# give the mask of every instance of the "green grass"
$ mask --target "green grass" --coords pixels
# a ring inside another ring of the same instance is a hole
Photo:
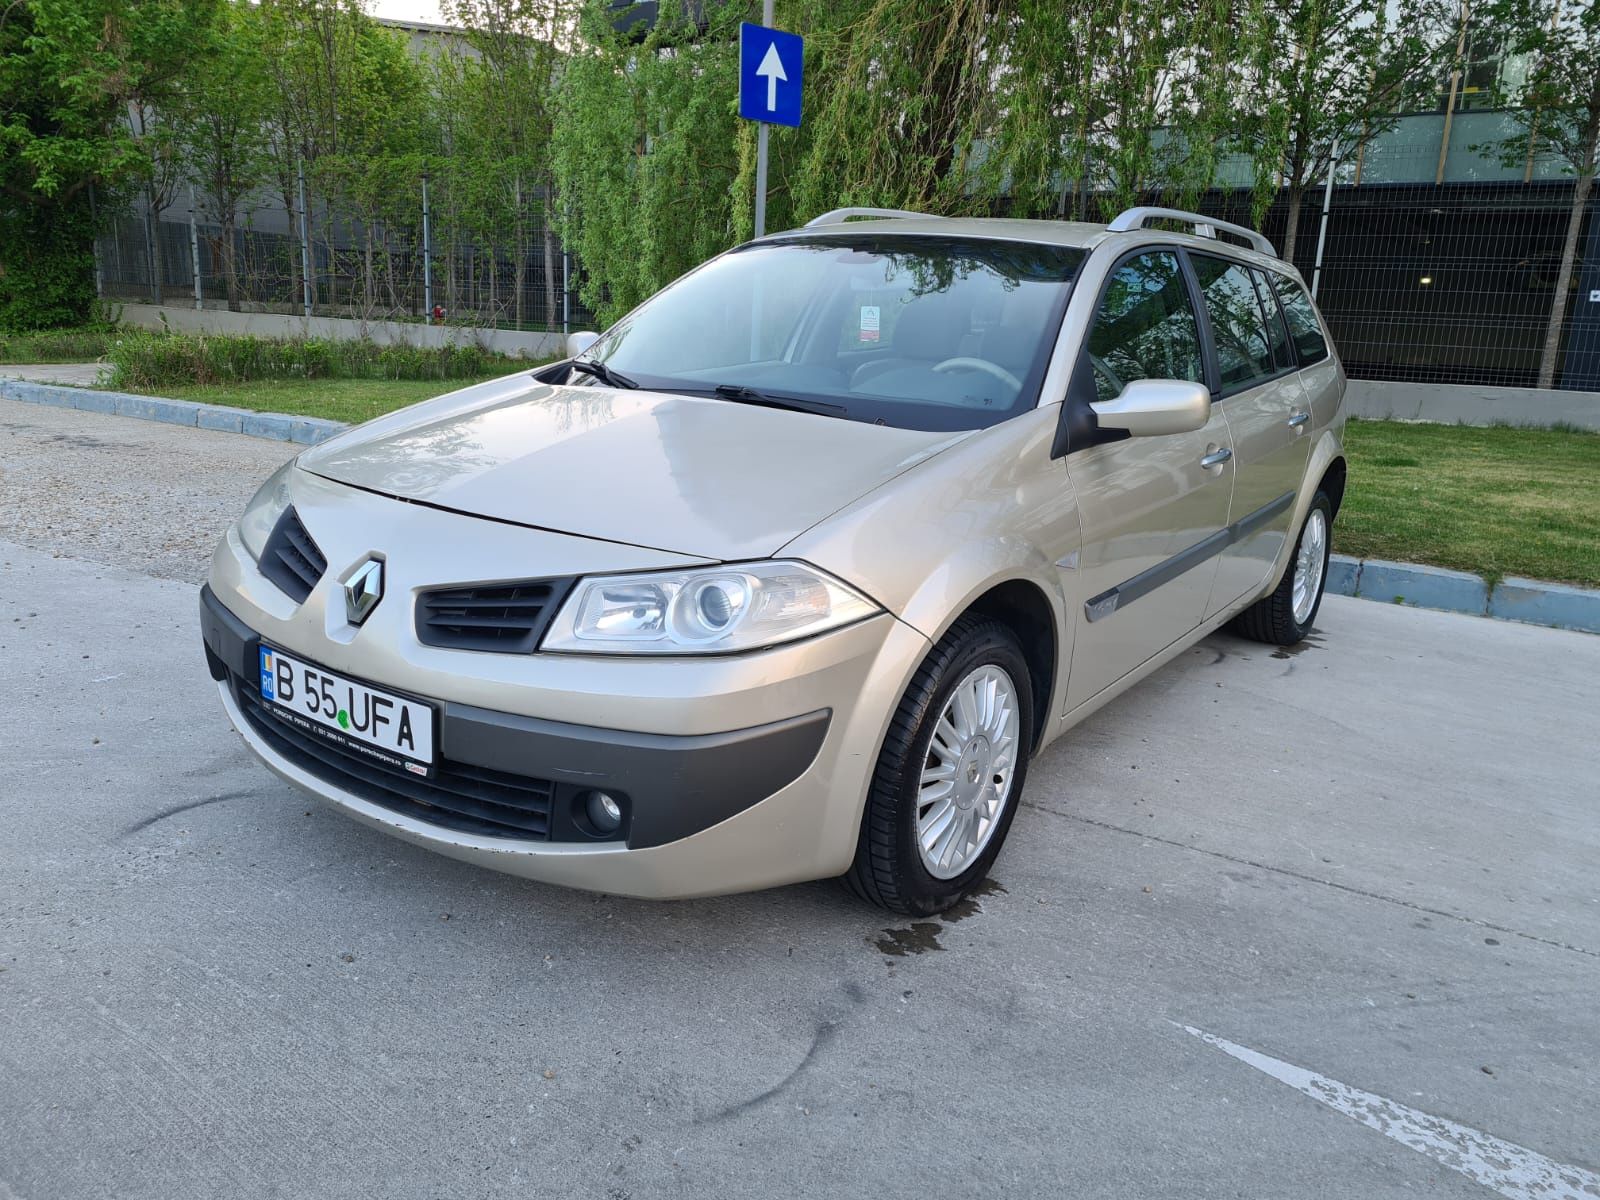
[[[263,380],[212,386],[172,385],[137,390],[150,394],[200,402],[358,423],[482,380],[480,379],[428,380],[335,379]],[[530,363],[519,369],[532,370],[535,365]]]
[[[1350,472],[1345,499],[1334,530],[1334,550],[1345,554],[1422,563],[1479,573],[1492,583],[1507,574],[1600,587],[1600,434],[1581,431],[1350,421],[1345,437]]]
[[[108,324],[82,327],[13,334],[0,333],[0,364],[28,364],[89,362],[97,360],[107,353],[110,344],[117,334],[115,327]]]

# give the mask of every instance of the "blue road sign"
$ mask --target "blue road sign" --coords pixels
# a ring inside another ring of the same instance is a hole
[[[740,29],[740,72],[739,115],[745,119],[793,127],[800,126],[803,55],[802,36],[743,22]]]

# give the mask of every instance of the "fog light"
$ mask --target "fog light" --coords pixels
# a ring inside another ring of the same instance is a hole
[[[622,810],[618,801],[603,791],[591,791],[586,795],[585,814],[590,825],[597,834],[608,835],[616,832],[620,827],[622,820]]]

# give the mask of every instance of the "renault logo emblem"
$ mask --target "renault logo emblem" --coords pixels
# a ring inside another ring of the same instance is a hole
[[[347,619],[351,625],[361,625],[375,608],[382,598],[384,586],[383,561],[369,557],[343,582]]]

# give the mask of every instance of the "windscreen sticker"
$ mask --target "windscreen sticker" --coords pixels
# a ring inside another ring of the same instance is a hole
[[[874,343],[880,340],[880,307],[875,305],[864,305],[860,307],[859,332],[859,342],[864,343]]]

